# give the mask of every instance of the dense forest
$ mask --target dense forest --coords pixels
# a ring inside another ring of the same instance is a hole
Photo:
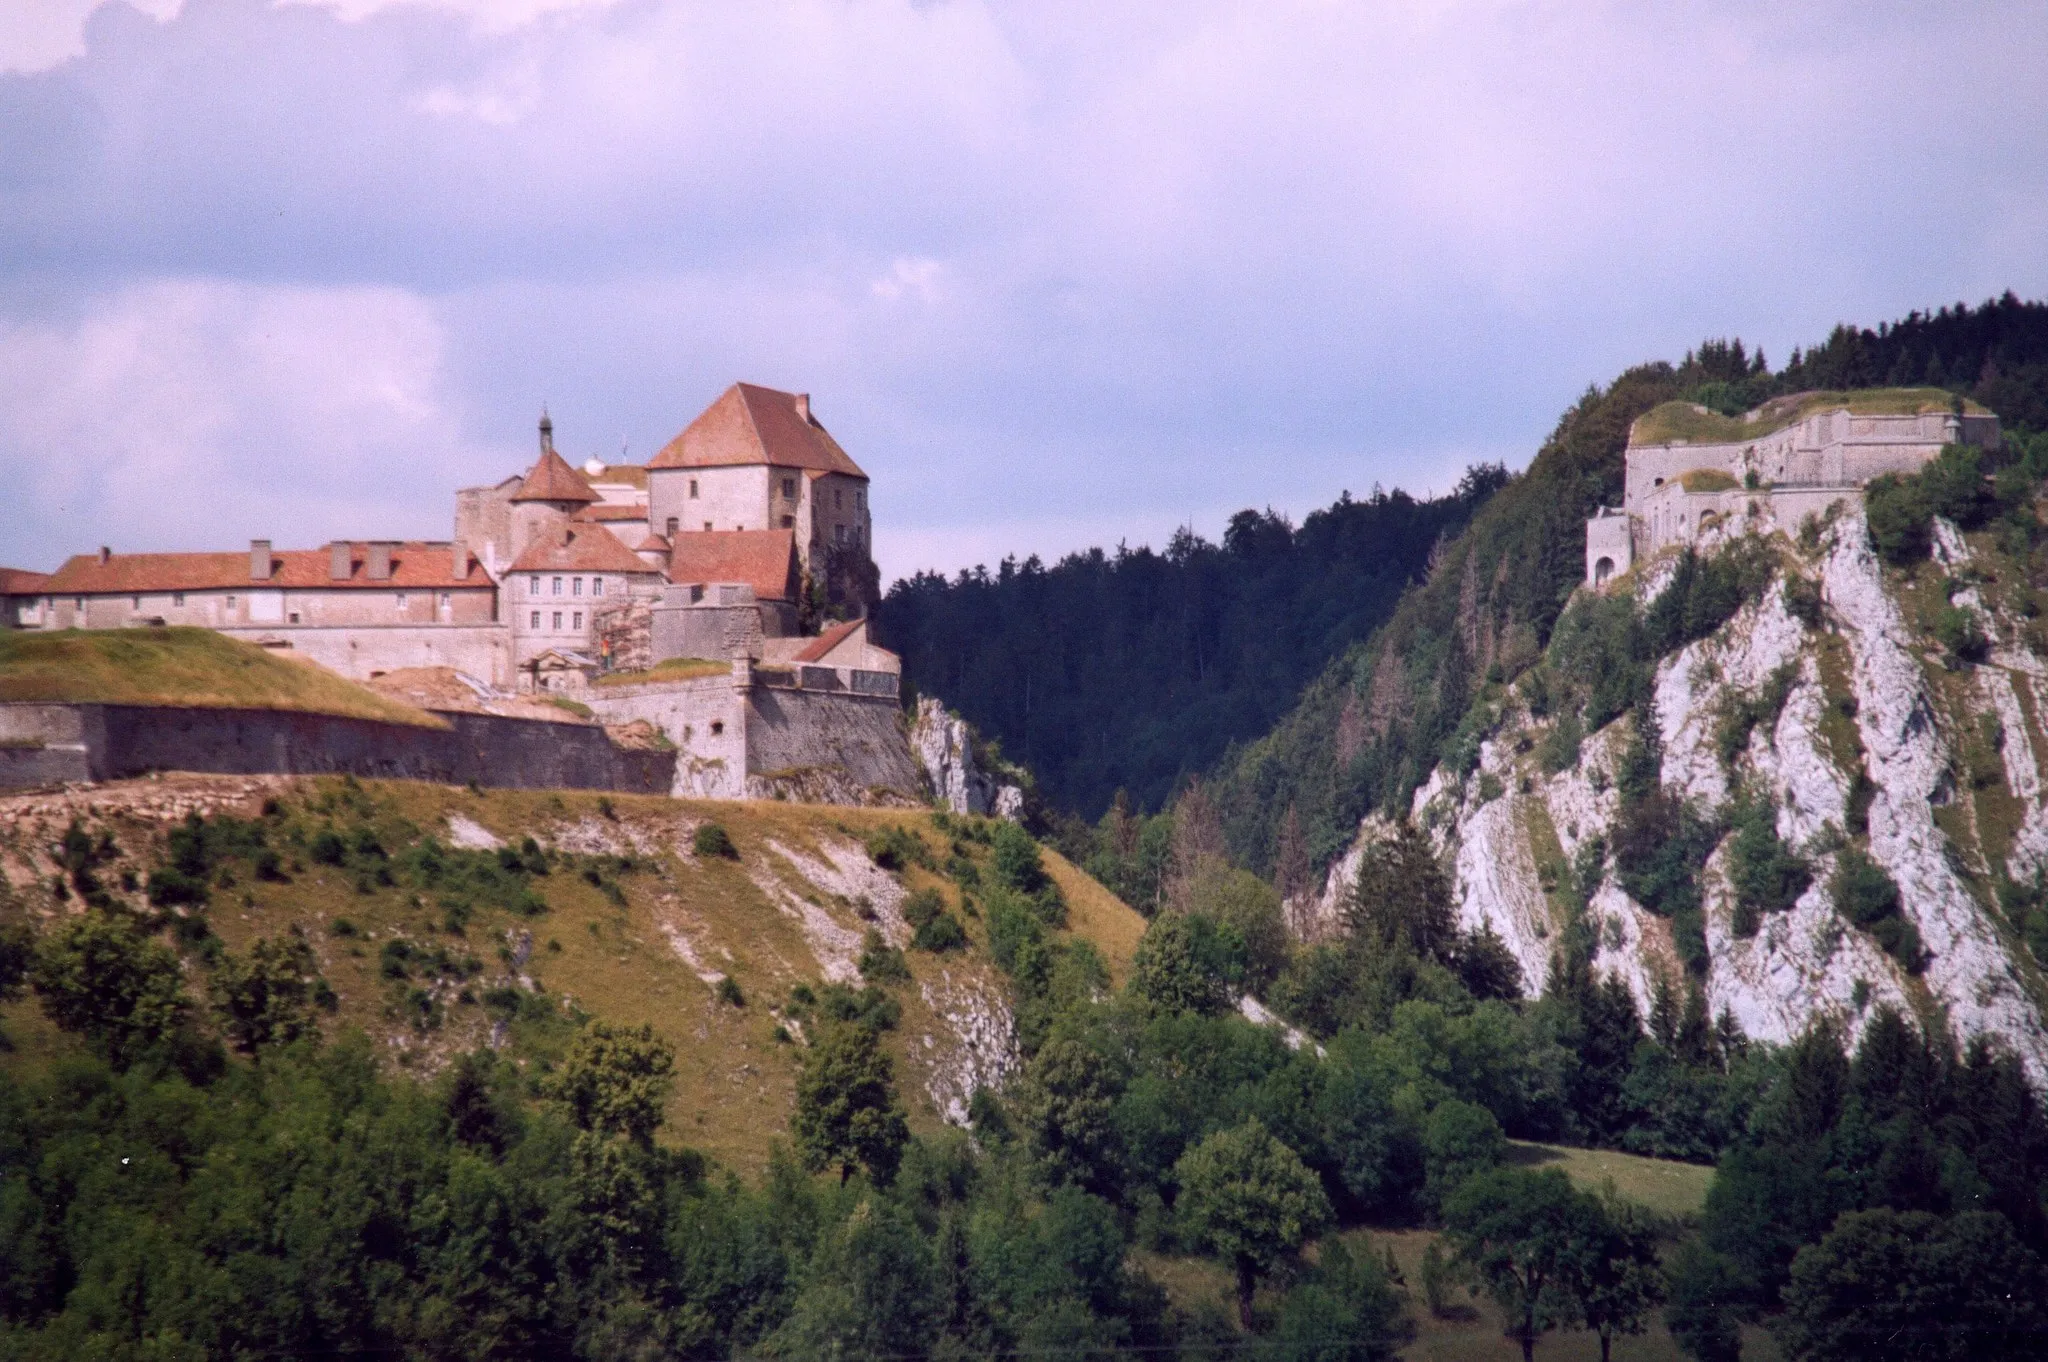
[[[1155,1357],[1375,1362],[1413,1338],[1420,1314],[1453,1315],[1480,1297],[1527,1359],[1551,1330],[1581,1327],[1607,1344],[1662,1320],[1689,1354],[1716,1362],[1738,1355],[1742,1323],[1764,1321],[1796,1360],[2040,1355],[2048,1117],[2016,1061],[1983,1044],[1957,1055],[1889,1013],[1875,1017],[1853,1054],[1823,1025],[1786,1050],[1750,1044],[1732,1023],[1667,994],[1642,1018],[1626,988],[1591,976],[1582,940],[1562,938],[1544,997],[1526,1002],[1495,941],[1457,929],[1446,882],[1419,837],[1395,838],[1369,858],[1336,941],[1290,944],[1271,887],[1219,857],[1214,823],[1178,812],[1167,864],[1176,909],[1153,918],[1121,988],[1090,943],[1061,929],[1068,909],[1031,838],[1014,825],[945,818],[875,836],[870,854],[951,877],[922,909],[916,950],[957,950],[959,917],[978,923],[1011,992],[1023,1064],[1005,1090],[975,1096],[972,1130],[912,1135],[888,1049],[909,980],[898,954],[869,950],[863,985],[794,989],[796,1107],[764,1177],[745,1183],[689,1150],[661,1116],[679,1059],[667,1043],[541,992],[514,999],[567,1039],[548,1059],[478,1049],[427,1080],[389,1070],[360,1033],[324,1034],[323,983],[302,939],[288,933],[230,952],[206,928],[209,891],[325,851],[367,857],[369,817],[279,804],[257,822],[193,818],[148,884],[163,906],[140,912],[97,892],[91,842],[81,836],[68,891],[93,906],[37,928],[17,913],[0,923],[0,993],[29,992],[76,1046],[38,1071],[0,1075],[0,1357],[141,1359],[399,1355],[426,1358],[784,1358]],[[1510,1137],[1569,1140],[1720,1165],[1697,1228],[1527,1162]],[[1143,1265],[1189,1254],[1215,1262],[1235,1306],[1176,1303]],[[394,876],[491,877],[490,866],[411,846],[389,856]],[[1361,1226],[1438,1231],[1413,1283]],[[1295,1043],[1237,1013],[1246,990],[1295,1017],[1318,1043]],[[529,887],[578,863],[535,848],[508,856],[507,883]]]
[[[1433,545],[1463,528],[1475,508],[1507,479],[1497,465],[1471,468],[1451,495],[1427,501],[1377,489],[1363,501],[1346,496],[1294,526],[1281,515],[1246,509],[1231,518],[1220,546],[1183,529],[1162,553],[1145,548],[1076,553],[1047,568],[1037,557],[947,577],[926,572],[893,584],[877,615],[884,642],[902,653],[909,686],[940,697],[1033,774],[1044,797],[1056,808],[1098,818],[1120,788],[1144,808],[1160,809],[1181,780],[1213,763],[1231,742],[1256,738],[1285,713],[1326,660],[1367,637],[1427,566]]]

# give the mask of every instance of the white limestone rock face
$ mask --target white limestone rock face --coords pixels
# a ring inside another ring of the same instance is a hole
[[[2009,1045],[2039,1082],[2048,1078],[2040,973],[2021,946],[2008,946],[1987,891],[1958,871],[1974,853],[1951,844],[1934,811],[1968,797],[1955,777],[1962,744],[1992,716],[2004,786],[2020,810],[2000,869],[2018,880],[2048,869],[2048,782],[2039,715],[2048,714],[2048,667],[1967,582],[1951,599],[1976,614],[1992,645],[1991,660],[1964,681],[1962,702],[1944,701],[1932,641],[1914,633],[1853,510],[1804,556],[1784,538],[1772,542],[1798,572],[1820,583],[1827,627],[1811,629],[1785,608],[1781,576],[1719,631],[1661,660],[1652,682],[1662,751],[1661,783],[1709,815],[1724,814],[1739,791],[1771,798],[1779,835],[1806,858],[1815,880],[1789,911],[1767,915],[1754,937],[1735,936],[1726,842],[1709,859],[1702,878],[1710,966],[1704,984],[1710,1012],[1727,1012],[1753,1039],[1787,1043],[1819,1018],[1833,1018],[1853,1037],[1882,1005],[1950,1027],[1959,1040],[1988,1033]],[[1593,838],[1610,838],[1620,805],[1612,780],[1630,725],[1620,722],[1586,738],[1573,768],[1546,776],[1531,755],[1547,725],[1510,705],[1468,777],[1438,768],[1417,792],[1410,810],[1453,872],[1461,927],[1492,926],[1517,959],[1528,991],[1541,989],[1562,916],[1543,880],[1568,873]],[[1930,959],[1916,979],[1834,910],[1829,884],[1847,825],[1853,775],[1827,741],[1830,702],[1820,663],[1831,648],[1835,678],[1845,669],[1866,774],[1876,790],[1868,812],[1869,855],[1893,877]],[[1598,972],[1623,979],[1646,1012],[1660,980],[1683,980],[1669,924],[1629,899],[1609,867],[1586,906]],[[1306,940],[1331,929],[1366,848],[1387,826],[1374,817],[1330,870],[1321,894],[1289,906],[1289,924]],[[1731,761],[1722,755],[1723,719],[1733,704],[1773,692],[1785,697],[1776,719],[1757,723]],[[1935,560],[1955,571],[1970,563],[1970,547],[1952,525],[1936,524]],[[1639,609],[1672,579],[1672,557],[1640,570]]]
[[[928,780],[934,801],[955,814],[993,815],[1015,821],[1022,815],[1024,801],[1022,788],[1001,782],[980,770],[974,756],[971,731],[965,721],[948,713],[942,703],[933,697],[920,697],[909,735],[910,746]]]

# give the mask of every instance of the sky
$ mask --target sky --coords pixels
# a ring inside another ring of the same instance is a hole
[[[799,392],[872,478],[877,550],[885,578],[1121,542],[1161,545],[1179,524],[1216,538],[1234,510],[1268,506],[1298,517],[1350,490],[1444,491],[1475,460],[1523,467],[1569,402],[1630,364],[1738,335],[1777,363],[1842,320],[1866,324],[2006,291],[2048,297],[2048,6],[2028,4],[1246,0],[996,3],[944,0],[7,0],[0,4],[0,564],[49,570],[73,551],[232,548],[258,536],[301,547],[340,537],[448,537],[454,488],[495,481],[530,464],[542,405],[572,459],[645,460],[736,378]]]

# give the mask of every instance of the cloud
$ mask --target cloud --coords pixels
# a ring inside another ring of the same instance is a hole
[[[9,527],[9,553],[43,565],[106,541],[128,550],[218,548],[259,536],[306,546],[344,535],[448,536],[452,517],[452,489],[465,460],[458,401],[440,385],[445,336],[430,308],[387,288],[315,289],[167,280],[118,291],[77,313],[0,326],[0,449],[5,451],[11,502],[25,513]]]
[[[1713,335],[1739,334],[1777,358],[1832,326],[2012,289],[2047,294],[2048,88],[2031,68],[2048,16],[2017,2],[1912,8],[1486,0],[1376,7],[1293,0],[1003,6],[968,0],[507,0],[188,0],[164,23],[112,2],[85,20],[81,52],[0,81],[0,327],[38,335],[48,316],[111,317],[179,288],[234,299],[352,300],[413,321],[358,344],[409,355],[433,335],[429,429],[453,478],[495,476],[545,398],[566,441],[650,451],[735,377],[803,389],[877,481],[881,537],[994,563],[1011,535],[1101,534],[1073,515],[1079,489],[1144,533],[1266,502],[1300,513],[1350,487],[1447,487],[1472,456],[1523,459],[1586,383]],[[221,380],[223,477],[283,469],[272,497],[311,524],[325,514],[316,439],[260,459],[277,401],[243,391],[233,328],[200,325],[175,339]],[[313,405],[352,376],[318,352],[271,388]],[[31,455],[0,418],[0,476]],[[137,407],[171,377],[135,373]],[[70,350],[37,360],[60,387]],[[0,536],[25,528],[0,506]]]
[[[21,0],[0,8],[0,73],[12,72],[31,73],[50,69],[85,53],[85,27],[92,14],[104,5],[123,4],[165,23],[176,17],[184,0]]]

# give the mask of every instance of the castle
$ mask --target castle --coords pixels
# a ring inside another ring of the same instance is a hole
[[[2001,440],[1997,416],[1938,389],[1882,389],[1844,393],[1806,393],[1777,398],[1740,417],[1724,417],[1694,404],[1672,401],[1650,411],[1633,423],[1625,456],[1624,505],[1618,508],[1601,507],[1586,525],[1585,583],[1596,589],[1667,546],[1690,543],[1715,524],[1793,531],[1806,519],[1861,496],[1865,485],[1883,473],[1915,473],[1951,443],[1996,448]]]
[[[3,582],[6,625],[42,629],[197,625],[307,658],[360,681],[405,668],[447,667],[497,688],[558,689],[615,666],[642,669],[671,658],[788,662],[814,642],[805,632],[826,613],[863,617],[875,594],[868,478],[811,412],[808,396],[736,382],[645,465],[570,464],[554,447],[552,423],[542,415],[537,459],[523,474],[456,492],[453,535],[449,541],[336,541],[317,549],[281,550],[255,539],[244,552],[116,554],[109,549],[72,558],[50,575],[10,571]],[[834,648],[866,671],[895,673],[894,658],[867,642],[863,625]]]

